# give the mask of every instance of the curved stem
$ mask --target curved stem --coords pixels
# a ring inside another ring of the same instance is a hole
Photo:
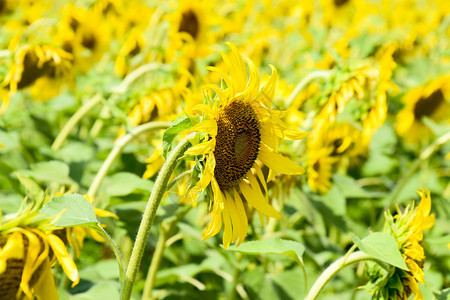
[[[388,209],[391,205],[397,198],[401,191],[404,186],[408,181],[414,174],[419,167],[422,162],[428,160],[441,146],[450,141],[450,132],[443,135],[437,139],[421,153],[419,157],[410,167],[404,176],[400,179],[398,183],[395,187],[394,190],[386,203],[386,209]]]
[[[64,126],[57,136],[53,143],[51,147],[55,151],[59,149],[67,138],[71,131],[80,120],[84,116],[96,105],[102,101],[102,97],[101,94],[97,94],[89,100],[80,107],[72,116]]]
[[[163,196],[169,179],[180,158],[188,148],[190,144],[189,139],[193,137],[196,133],[192,133],[187,136],[173,149],[158,175],[144,212],[139,228],[125,276],[125,280],[121,294],[121,300],[126,300],[130,299],[134,282],[136,278],[137,274],[151,227],[155,218],[156,212]]]
[[[152,130],[165,129],[172,125],[168,122],[161,122],[157,121],[143,124],[134,128],[127,134],[121,137],[115,141],[113,148],[106,159],[98,172],[95,177],[87,193],[87,194],[95,199],[95,196],[101,184],[109,169],[114,161],[121,153],[123,149],[132,139],[141,134]]]
[[[307,75],[300,81],[286,100],[286,107],[290,107],[295,99],[302,90],[310,83],[314,80],[318,78],[328,78],[332,75],[332,71],[328,70],[318,70]]]
[[[372,260],[376,262],[381,263],[380,261],[373,257],[361,251],[358,251],[342,257],[330,265],[319,277],[314,283],[305,299],[306,300],[312,300],[316,299],[321,291],[324,287],[331,279],[335,275],[342,269],[347,266],[354,263],[366,260]]]

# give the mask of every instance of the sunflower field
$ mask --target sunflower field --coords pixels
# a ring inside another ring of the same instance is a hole
[[[383,299],[450,299],[450,5],[448,0],[232,0],[226,1],[184,0],[0,0],[0,300],[197,299],[307,299]]]

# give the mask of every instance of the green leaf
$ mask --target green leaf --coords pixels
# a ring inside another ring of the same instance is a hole
[[[88,290],[86,292],[73,295],[70,296],[70,299],[77,300],[87,300],[108,299],[119,299],[120,297],[119,289],[120,287],[117,282],[108,281],[104,281],[94,285]]]
[[[63,184],[74,184],[73,180],[69,176],[69,167],[66,163],[59,161],[49,161],[47,162],[42,162],[36,163],[30,166],[30,170],[19,170],[18,172],[24,176],[33,178],[37,180]]]
[[[121,172],[113,175],[106,180],[104,186],[106,186],[106,193],[111,196],[123,196],[128,195],[137,190],[147,191],[151,191],[153,187],[153,183],[140,177],[135,174],[126,172]]]
[[[180,117],[176,119],[168,129],[166,129],[163,135],[163,145],[162,143],[163,150],[163,154],[164,158],[167,158],[167,154],[171,149],[172,143],[176,136],[182,132],[190,128],[194,125],[199,122],[199,118],[197,115],[196,117],[180,116]]]
[[[373,257],[396,267],[400,268],[404,270],[409,270],[398,248],[397,241],[391,235],[384,233],[379,232],[375,232],[367,236],[361,240],[356,235],[351,233],[350,235],[352,239],[361,251]]]
[[[303,265],[302,256],[305,248],[302,244],[294,241],[275,238],[273,239],[269,239],[257,241],[252,241],[241,244],[239,247],[231,246],[227,250],[257,255],[262,254],[280,254],[288,256],[294,259],[301,265]]]
[[[96,225],[98,222],[93,208],[90,202],[80,194],[66,194],[55,198],[54,198],[40,209],[39,214],[47,215],[44,217],[52,216],[56,216],[64,212],[55,223],[55,225],[63,227],[80,226],[89,226]]]

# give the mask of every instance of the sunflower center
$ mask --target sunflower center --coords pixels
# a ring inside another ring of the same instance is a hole
[[[416,120],[420,120],[425,116],[431,116],[439,107],[444,101],[444,96],[441,90],[439,89],[431,94],[429,97],[419,99],[414,108],[414,115]]]
[[[196,15],[192,10],[188,10],[182,14],[182,18],[179,27],[179,32],[185,32],[189,34],[195,39],[197,38],[199,30],[199,21]]]
[[[260,129],[258,118],[255,112],[251,106],[241,101],[235,101],[222,108],[219,112],[219,117],[217,121],[218,131],[217,129],[216,144],[214,152],[216,163],[214,174],[219,186],[223,191],[228,190],[237,185],[239,182],[252,167],[257,157],[261,140]]]

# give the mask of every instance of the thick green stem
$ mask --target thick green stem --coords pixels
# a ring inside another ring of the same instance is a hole
[[[102,97],[101,94],[97,94],[82,105],[68,121],[64,126],[54,141],[51,147],[55,151],[59,149],[67,138],[70,133],[75,126],[81,119],[84,116],[91,111],[91,109],[102,101]]]
[[[328,78],[332,75],[332,71],[328,70],[318,70],[307,75],[300,81],[286,100],[286,106],[287,108],[291,106],[293,102],[300,92],[309,84],[314,80],[320,78]]]
[[[163,122],[157,121],[143,124],[134,128],[127,134],[121,137],[115,141],[114,146],[98,172],[95,177],[87,193],[91,197],[95,198],[97,192],[101,184],[109,169],[114,161],[121,153],[124,147],[134,138],[138,136],[143,133],[153,130],[164,129],[168,128],[171,124],[168,122]]]
[[[170,177],[180,158],[188,148],[190,144],[189,139],[193,137],[195,133],[192,133],[186,137],[173,149],[158,175],[155,184],[148,201],[143,216],[133,248],[129,263],[126,271],[124,284],[121,293],[121,299],[126,300],[130,299],[134,282],[136,278],[144,251],[148,236],[161,200],[166,190],[167,184]]]
[[[353,253],[349,255],[346,255],[333,263],[322,273],[313,285],[305,299],[306,300],[312,300],[317,299],[319,294],[327,283],[342,269],[347,266],[354,263],[366,260],[372,260],[381,263],[380,261],[373,257],[361,251]]]
[[[386,210],[395,202],[403,187],[414,174],[419,167],[421,163],[429,159],[441,146],[450,141],[450,132],[443,135],[437,139],[420,154],[419,158],[416,159],[403,177],[399,181],[391,195],[386,202]]]

